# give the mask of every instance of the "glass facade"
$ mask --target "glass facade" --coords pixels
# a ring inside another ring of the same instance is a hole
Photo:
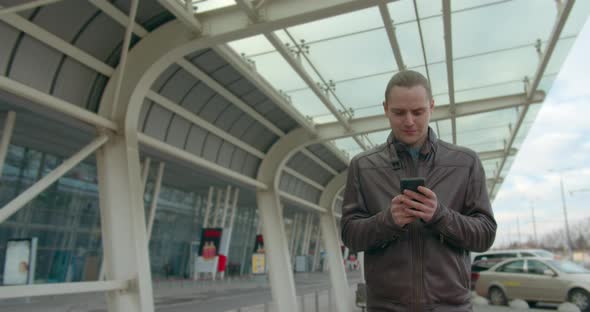
[[[38,249],[35,279],[38,283],[96,280],[99,275],[102,258],[102,250],[96,166],[93,159],[88,159],[74,168],[0,225],[0,264],[4,264],[7,241],[11,239],[38,237]],[[207,193],[183,190],[167,185],[165,178],[160,193],[149,247],[153,278],[190,278],[192,271],[190,264],[200,242],[200,235],[206,208]],[[63,162],[65,158],[20,146],[10,145],[0,181],[0,207],[5,205]],[[249,274],[250,256],[254,247],[258,219],[255,207],[238,207],[233,229],[225,275]],[[152,162],[151,175],[148,179],[144,199],[147,219],[153,195],[157,165]]]

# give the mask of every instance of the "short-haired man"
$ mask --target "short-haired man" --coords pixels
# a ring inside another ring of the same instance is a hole
[[[383,107],[392,131],[386,143],[353,157],[349,167],[341,222],[343,243],[353,251],[365,251],[365,277],[367,285],[367,303],[369,312],[390,311],[471,311],[470,294],[470,251],[486,251],[495,239],[496,225],[487,192],[485,174],[480,160],[474,151],[439,140],[429,126],[430,117],[434,109],[434,102],[428,80],[420,73],[408,70],[396,73],[387,85]],[[406,177],[425,177],[425,185],[418,188],[419,193],[406,190],[400,195],[400,179]]]

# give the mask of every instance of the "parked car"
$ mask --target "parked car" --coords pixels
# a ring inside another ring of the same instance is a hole
[[[554,254],[546,250],[542,249],[509,249],[507,250],[493,250],[482,253],[477,254],[473,254],[473,259],[472,259],[474,263],[480,260],[495,259],[495,258],[506,259],[510,258],[533,257],[552,258],[556,258]]]
[[[496,264],[504,260],[512,258],[533,257],[538,257],[555,258],[555,254],[543,249],[511,249],[509,250],[495,250],[482,253],[472,253],[471,281],[471,289],[474,290],[478,279],[479,279],[479,272],[487,270]]]
[[[506,259],[497,258],[494,258],[490,259],[480,260],[473,263],[471,267],[471,290],[475,290],[475,286],[480,276],[480,271],[484,271],[489,269],[498,263],[503,261]]]
[[[545,258],[526,257],[528,258],[517,258],[505,260],[495,265],[488,270],[479,272],[479,279],[476,285],[476,291],[478,295],[489,298],[491,304],[498,305],[506,305],[509,300],[516,299],[522,299],[533,305],[539,301],[560,303],[565,301],[569,301],[577,305],[581,311],[590,312],[590,271],[570,261]]]

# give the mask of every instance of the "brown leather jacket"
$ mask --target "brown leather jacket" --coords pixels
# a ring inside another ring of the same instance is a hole
[[[476,152],[438,140],[430,128],[429,137],[421,149],[417,163],[413,162],[404,146],[396,142],[390,133],[387,143],[355,156],[350,164],[343,204],[343,212],[341,222],[343,243],[353,251],[365,251],[365,276],[367,287],[368,311],[471,311],[470,296],[470,260],[469,251],[485,251],[493,244],[496,230],[496,225],[488,195],[484,170]],[[391,199],[400,193],[400,177],[422,176],[426,178],[426,186],[437,194],[438,207],[431,221],[427,223],[418,220],[402,228],[395,224],[389,210]]]

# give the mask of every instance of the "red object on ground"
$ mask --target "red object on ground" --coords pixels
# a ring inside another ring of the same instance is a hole
[[[227,259],[227,257],[225,255],[219,254],[218,265],[218,272],[224,272],[226,267]]]

